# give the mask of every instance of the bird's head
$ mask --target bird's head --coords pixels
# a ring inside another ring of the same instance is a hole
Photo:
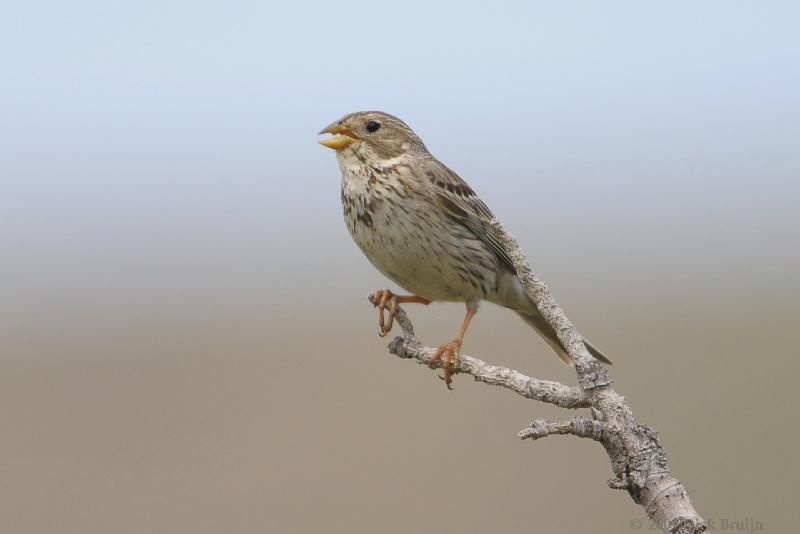
[[[335,136],[320,141],[321,144],[337,151],[340,157],[356,156],[365,159],[387,160],[411,153],[418,152],[428,152],[420,139],[402,120],[389,114],[376,111],[351,113],[334,122],[318,133],[323,134],[327,133]]]

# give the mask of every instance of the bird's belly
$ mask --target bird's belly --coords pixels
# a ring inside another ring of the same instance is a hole
[[[388,277],[410,292],[431,300],[458,301],[477,301],[496,291],[498,275],[497,258],[470,230],[438,213],[424,202],[409,202],[407,198],[402,205],[384,197],[378,201],[349,204],[345,198],[345,220],[353,238],[372,264]],[[370,209],[357,210],[359,204]]]

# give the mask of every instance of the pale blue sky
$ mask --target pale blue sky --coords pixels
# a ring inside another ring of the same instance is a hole
[[[68,284],[83,276],[90,285],[98,279],[89,266],[102,257],[110,273],[153,257],[175,264],[147,264],[155,271],[200,262],[224,252],[241,259],[245,248],[261,251],[248,261],[292,279],[298,257],[305,262],[340,252],[367,269],[343,231],[338,202],[339,173],[332,154],[315,143],[317,130],[343,114],[360,109],[381,109],[401,116],[418,131],[433,152],[470,182],[500,217],[529,246],[557,246],[551,216],[562,216],[575,228],[569,237],[610,272],[621,268],[614,258],[629,257],[631,276],[650,271],[653,265],[694,270],[705,254],[716,254],[718,264],[706,268],[717,277],[723,265],[732,280],[746,271],[784,277],[797,267],[797,252],[784,244],[796,234],[800,165],[800,44],[797,7],[789,2],[586,2],[448,3],[343,2],[27,2],[7,6],[0,25],[3,82],[0,87],[0,167],[4,256],[17,258],[11,269],[23,279],[32,272]],[[570,248],[556,254],[543,249],[542,258],[575,260]],[[266,258],[287,247],[299,249],[292,257]],[[229,283],[209,271],[206,282]]]
[[[627,158],[674,158],[727,159],[733,169],[791,157],[798,132],[800,81],[796,24],[800,11],[789,2],[631,2],[554,4],[549,2],[500,3],[490,9],[486,3],[350,3],[32,2],[5,8],[1,34],[3,52],[2,137],[13,170],[31,166],[28,156],[50,155],[71,162],[63,171],[104,155],[155,156],[165,152],[175,158],[208,150],[262,167],[265,156],[270,157],[269,173],[304,173],[297,160],[311,150],[303,139],[332,117],[357,109],[383,108],[408,119],[440,153],[450,147],[466,161],[479,163],[474,136],[485,137],[484,147],[495,153],[526,148],[529,155],[544,158],[574,156],[561,137],[581,146],[580,156],[594,161]]]

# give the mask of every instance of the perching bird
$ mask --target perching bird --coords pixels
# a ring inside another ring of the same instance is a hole
[[[383,112],[353,112],[320,131],[335,136],[319,142],[336,151],[343,176],[341,194],[345,220],[352,237],[373,265],[389,278],[413,294],[405,296],[394,295],[389,289],[375,292],[372,303],[378,307],[379,334],[385,336],[391,329],[398,304],[407,303],[429,304],[432,300],[465,302],[467,311],[460,331],[454,340],[438,347],[433,363],[443,358],[444,379],[449,389],[452,373],[460,368],[460,351],[464,336],[481,300],[486,300],[515,311],[542,336],[566,364],[572,362],[554,331],[525,292],[506,249],[489,231],[489,223],[494,217],[491,211],[459,176],[431,155],[421,140],[402,120]],[[585,339],[586,348],[597,359],[608,364],[612,363]],[[389,312],[388,320],[384,320],[384,310]]]

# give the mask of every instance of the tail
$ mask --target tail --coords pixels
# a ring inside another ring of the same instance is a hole
[[[571,365],[572,361],[567,352],[559,340],[555,331],[539,313],[532,314],[517,312],[524,321],[538,332],[540,335],[557,354],[565,364]],[[600,351],[584,338],[583,341],[589,353],[599,361],[612,366],[612,362]]]

